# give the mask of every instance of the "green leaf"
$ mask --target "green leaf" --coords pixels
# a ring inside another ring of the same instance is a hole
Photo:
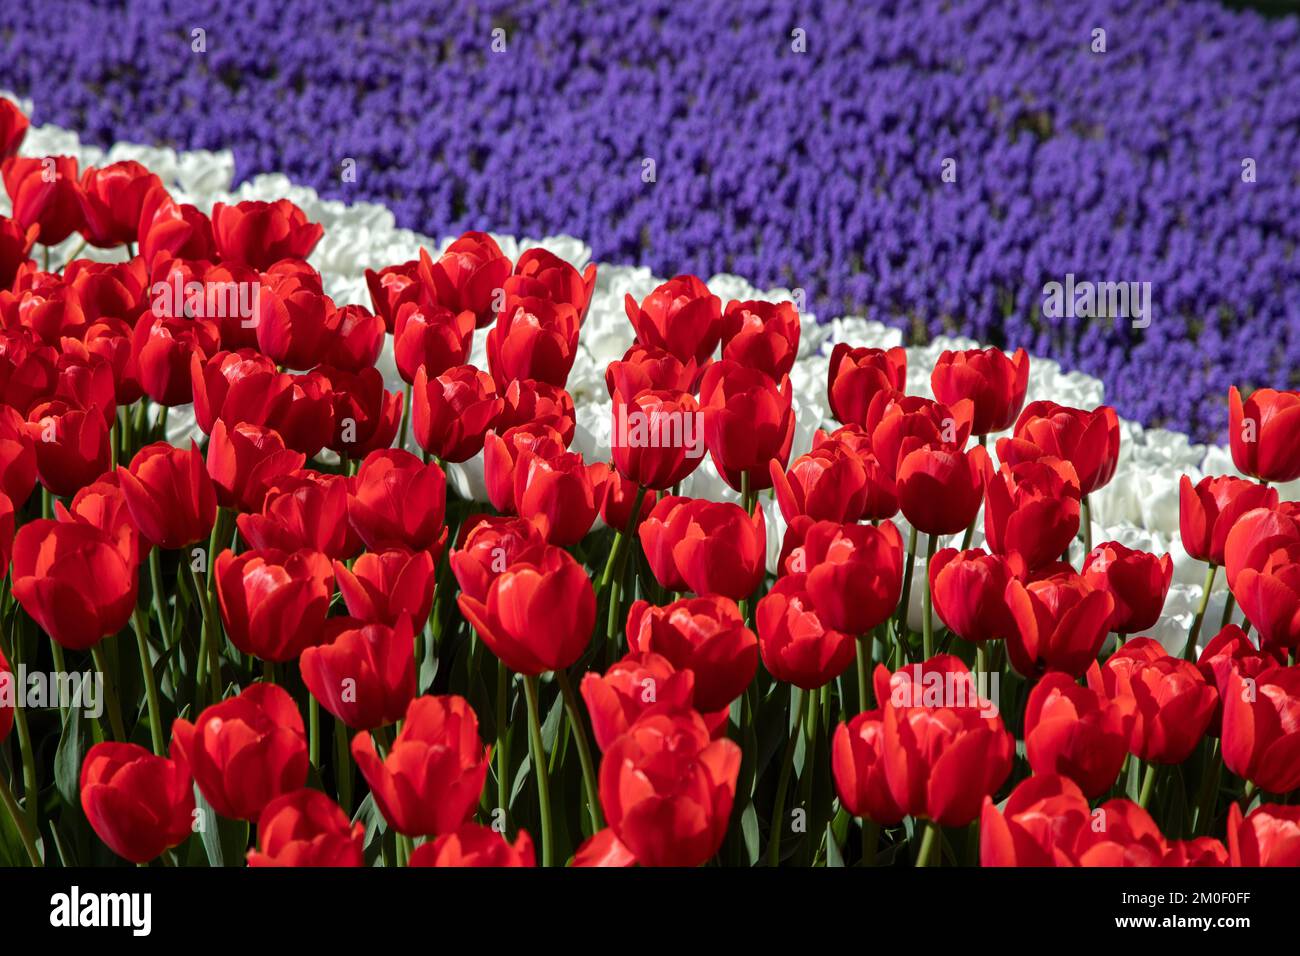
[[[82,708],[73,706],[67,710],[60,740],[55,756],[54,769],[56,789],[68,807],[80,807],[79,780],[81,767],[86,751],[89,747],[89,733],[82,716]]]

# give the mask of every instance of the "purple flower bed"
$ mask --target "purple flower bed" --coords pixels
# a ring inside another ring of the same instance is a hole
[[[54,121],[101,143],[127,138],[179,147],[233,148],[240,177],[278,169],[332,197],[386,202],[404,224],[436,235],[473,227],[534,234],[564,231],[587,239],[600,260],[644,262],[660,273],[735,271],[759,283],[802,286],[819,315],[864,314],[906,328],[918,337],[949,331],[1050,355],[1103,378],[1122,415],[1221,438],[1227,385],[1295,387],[1300,355],[1300,177],[1300,22],[1226,10],[1213,2],[1151,4],[968,0],[894,2],[762,0],[588,4],[515,0],[246,0],[242,2],[43,0],[0,4],[0,82],[35,99],[37,122]],[[1079,280],[1151,282],[1153,321],[1139,332],[1126,321],[1040,318],[1044,283],[1073,272]],[[1092,28],[1106,28],[1108,53],[1090,52]],[[344,157],[357,159],[357,182],[339,181]],[[191,29],[206,29],[207,53],[191,52]],[[957,183],[941,182],[943,158],[957,160]],[[1256,160],[1258,182],[1241,182],[1245,157]],[[492,53],[493,28],[505,30],[506,52]],[[642,181],[645,157],[655,159],[656,182]],[[807,53],[793,52],[795,29],[805,30]]]

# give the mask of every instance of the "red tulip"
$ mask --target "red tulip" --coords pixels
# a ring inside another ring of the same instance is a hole
[[[1182,868],[1193,867],[1225,867],[1229,865],[1229,857],[1227,848],[1221,841],[1210,837],[1202,837],[1190,840],[1169,840],[1169,851],[1162,862],[1161,866]]]
[[[596,281],[597,267],[595,263],[589,263],[581,274],[569,263],[542,247],[533,247],[523,252],[515,264],[514,273],[502,284],[506,298],[538,297],[572,305],[578,312],[580,317],[585,319]]]
[[[576,414],[573,399],[565,389],[547,383],[529,379],[517,380],[511,382],[503,394],[504,406],[494,427],[498,433],[503,433],[516,426],[534,424],[549,426],[561,435],[565,448],[571,443],[576,430]]]
[[[963,400],[952,407],[924,398],[888,391],[876,392],[867,410],[865,425],[841,428],[835,434],[858,448],[860,455],[864,444],[872,453],[892,486],[898,476],[900,462],[911,451],[928,446],[963,453],[969,438],[973,405],[969,400]]]
[[[514,493],[517,464],[523,453],[528,452],[543,458],[553,458],[566,453],[567,445],[558,431],[545,424],[531,424],[513,427],[499,434],[491,429],[485,435],[483,460],[484,478],[490,503],[499,511],[514,514],[517,510]]]
[[[606,466],[606,474],[603,481],[597,489],[597,496],[600,502],[600,516],[607,526],[619,530],[624,530],[628,528],[633,518],[632,510],[637,501],[639,486],[634,482],[628,480],[611,466]],[[652,512],[655,502],[653,495],[647,495],[641,498],[640,510],[636,522],[637,526]]]
[[[1128,642],[1102,665],[1094,662],[1088,672],[1088,686],[1118,704],[1125,716],[1133,715],[1129,747],[1134,756],[1154,763],[1177,764],[1186,759],[1205,733],[1216,710],[1218,694],[1193,663],[1169,656],[1158,643],[1149,638],[1138,638]]]
[[[892,796],[885,774],[883,709],[858,714],[836,728],[832,741],[832,768],[836,789],[845,808],[855,816],[865,818],[883,826],[899,825],[905,815]]]
[[[703,412],[705,442],[715,465],[723,478],[734,490],[741,490],[744,477],[748,477],[748,486],[751,493],[771,487],[770,462],[775,458],[783,469],[790,455],[795,423],[789,378],[775,382],[763,372],[724,360],[711,365],[704,374],[700,387],[700,401]]]
[[[654,606],[643,600],[636,601],[629,610],[627,622],[628,645],[632,652],[662,655],[678,671],[690,670],[694,675],[694,704],[700,711],[708,713],[726,707],[741,694],[755,677],[759,655],[758,642],[753,632],[747,627],[734,602],[724,597],[714,596],[682,599],[662,607]]]
[[[1189,555],[1197,560],[1223,565],[1225,558],[1224,552],[1227,536],[1241,515],[1256,508],[1274,509],[1278,502],[1277,489],[1232,476],[1206,477],[1193,486],[1189,476],[1183,475],[1180,482],[1180,529],[1182,542]]]
[[[1300,644],[1300,541],[1279,545],[1267,555],[1259,567],[1242,567],[1236,570],[1231,590],[1247,619],[1256,626],[1263,646],[1267,648],[1293,648]],[[1233,535],[1230,535],[1227,550],[1231,552]]]
[[[636,332],[637,342],[642,345],[664,349],[682,362],[703,366],[712,356],[722,335],[721,304],[717,296],[711,294],[703,281],[692,275],[679,275],[663,283],[646,296],[639,306],[629,293],[625,298],[625,311]]]
[[[612,399],[616,392],[626,396],[635,396],[645,391],[692,392],[698,369],[693,360],[685,363],[663,348],[634,343],[620,360],[610,362],[606,368],[605,379],[607,390]]]
[[[1243,818],[1240,806],[1235,802],[1230,805],[1227,827],[1227,839],[1231,866],[1268,867],[1294,867],[1300,865],[1300,807],[1262,803]]]
[[[612,404],[611,458],[619,474],[640,486],[654,490],[664,490],[680,482],[696,469],[704,453],[704,420],[698,404],[690,393],[664,390],[646,390],[629,397],[615,391]]]
[[[662,511],[663,500],[642,525],[639,533],[647,554],[653,549],[661,553],[666,542],[671,549],[671,564],[684,587],[676,589],[677,578],[660,572],[665,569],[661,558],[649,558],[657,579],[667,589],[692,591],[699,595],[720,594],[737,601],[749,597],[763,580],[766,562],[766,529],[762,509],[756,508],[752,517],[736,504],[686,499],[679,508]],[[670,513],[669,524],[665,528],[655,517]]]
[[[421,296],[427,294],[426,288],[420,281],[420,260],[411,260],[405,263],[389,266],[377,271],[366,269],[365,276],[375,314],[383,320],[386,331],[390,333],[394,331],[397,312],[405,304],[420,301]]]
[[[792,302],[773,303],[762,301],[730,301],[722,317],[722,359],[762,371],[775,381],[789,374],[797,356],[801,329],[799,316]]]
[[[182,548],[207,539],[216,520],[216,495],[213,484],[205,469],[203,457],[193,441],[188,451],[163,442],[155,442],[140,449],[132,460],[129,469],[118,467],[117,473],[125,500],[142,537],[153,546],[171,550]]]
[[[219,202],[214,205],[211,216],[214,238],[218,253],[223,261],[242,263],[263,272],[282,259],[306,259],[323,235],[323,226],[308,221],[304,212],[288,199],[281,199],[274,202],[244,201],[232,206]]]
[[[521,517],[534,520],[549,542],[564,547],[575,545],[583,539],[591,528],[601,505],[597,492],[603,480],[606,466],[599,464],[587,465],[580,454],[567,452],[547,458],[524,449],[519,454],[514,471],[514,500],[516,509]]]
[[[1284,652],[1277,648],[1259,649],[1239,626],[1229,623],[1203,647],[1196,664],[1208,683],[1218,691],[1219,703],[1207,732],[1212,736],[1219,736],[1221,731],[1223,704],[1228,692],[1229,678],[1236,673],[1245,678],[1257,678],[1264,671],[1277,665],[1286,663]]]
[[[135,606],[138,586],[137,571],[107,533],[87,523],[35,519],[24,524],[13,539],[12,592],[21,606],[51,638],[70,651],[91,649],[104,637],[120,632],[130,619]]]
[[[1077,476],[1068,461],[1045,457],[1013,465],[1003,464],[997,473],[989,471],[985,491],[984,528],[990,552],[1006,557],[1017,556],[1024,569],[1034,570],[1059,559],[1068,548],[1079,530],[1081,508]]]
[[[16,104],[9,100],[0,98],[0,161],[17,155],[29,127],[29,121]]]
[[[1110,629],[1119,633],[1139,633],[1154,626],[1159,620],[1172,579],[1173,567],[1169,554],[1158,558],[1153,554],[1134,550],[1116,542],[1107,542],[1098,546],[1085,558],[1082,575],[1088,585],[1111,594],[1114,604]]]
[[[351,523],[370,550],[377,551],[394,548],[439,552],[445,542],[447,530],[444,524],[446,497],[445,473],[435,463],[424,464],[415,456],[398,448],[370,452],[361,465],[348,500],[348,512]]]
[[[402,616],[408,615],[415,621],[427,621],[432,608],[435,586],[435,561],[428,551],[407,551],[400,548],[377,552],[366,552],[358,557],[351,568],[336,559],[334,566],[339,591],[351,616],[366,622],[395,626]]]
[[[1125,715],[1120,707],[1091,688],[1078,685],[1068,674],[1050,671],[1030,692],[1024,718],[1026,755],[1034,773],[1039,775],[1060,774],[1074,781],[1090,799],[1100,797],[1113,785],[1127,757],[1132,717]]]
[[[315,370],[329,381],[334,409],[334,435],[327,447],[338,454],[350,459],[362,459],[371,452],[391,446],[397,434],[402,414],[404,394],[385,391],[383,375],[376,368],[366,368],[355,374],[336,368],[321,367]]]
[[[988,348],[963,351],[945,350],[939,357],[931,374],[931,386],[936,399],[949,406],[965,398],[974,403],[973,435],[985,435],[1010,428],[1017,418],[1024,403],[1028,383],[1029,359],[1024,349],[1018,349],[1010,359],[1000,348]]]
[[[272,360],[252,349],[241,349],[235,352],[219,351],[206,358],[199,353],[191,356],[191,377],[196,424],[206,434],[210,434],[218,419],[225,421],[228,427],[242,423],[269,425],[283,415],[292,399],[290,392],[290,376],[280,373]]]
[[[643,517],[637,529],[637,533],[647,562],[656,580],[664,589],[674,592],[683,592],[689,590],[689,586],[683,578],[674,560],[673,549],[682,539],[687,526],[686,506],[693,500],[682,496],[665,495],[656,502],[648,514]]]
[[[510,670],[530,676],[569,667],[579,658],[589,642],[595,619],[596,605],[594,589],[583,568],[560,547],[548,546],[536,561],[517,561],[493,580],[483,601],[463,592],[456,598],[463,614],[491,650]]]
[[[464,365],[468,360],[471,349],[474,329],[474,313],[467,310],[456,313],[424,300],[406,303],[399,307],[396,315],[394,337],[394,356],[400,375],[405,382],[413,383],[420,368],[435,377],[450,369]]]
[[[770,465],[770,474],[776,498],[787,524],[800,515],[807,515],[816,521],[853,522],[864,516],[872,490],[862,458],[845,444],[828,440],[794,461],[786,474],[774,460]]]
[[[249,867],[359,867],[364,865],[364,847],[365,825],[359,822],[351,824],[347,815],[330,797],[318,790],[304,788],[280,795],[268,803],[261,814],[257,828],[257,849],[248,851],[247,858]]]
[[[578,311],[571,305],[534,297],[508,298],[497,321],[488,334],[486,344],[489,368],[499,388],[504,389],[513,379],[534,379],[564,388],[577,353],[580,318]]]
[[[395,626],[360,621],[350,618],[332,618],[326,623],[322,643],[303,650],[299,663],[303,684],[329,713],[353,729],[369,730],[400,721],[416,694],[416,676],[412,619],[403,613]]]
[[[109,468],[111,460],[108,429],[100,412],[73,407],[61,400],[53,400],[33,406],[26,428],[35,450],[36,468],[41,482],[53,495],[70,496]]]
[[[875,348],[853,348],[845,343],[838,343],[832,351],[828,368],[827,396],[834,417],[843,424],[866,425],[868,409],[876,393],[904,393],[906,386],[907,357],[905,349],[897,347],[886,350]],[[892,475],[893,462],[889,466]]]
[[[1095,660],[1108,633],[1115,602],[1108,592],[1092,588],[1082,577],[1067,567],[1059,571],[1023,583],[1015,579],[1008,583],[1004,596],[1015,626],[1007,636],[1008,655],[1013,667],[1024,677],[1035,678],[1047,670],[1059,670],[1076,677],[1081,676]]]
[[[1300,788],[1300,667],[1273,667],[1252,677],[1236,671],[1229,674],[1222,698],[1222,743],[1224,764],[1235,774],[1254,783],[1264,791],[1281,794]]]
[[[240,514],[236,519],[240,535],[252,548],[291,551],[306,549],[321,551],[333,559],[347,559],[356,554],[362,544],[347,519],[347,498],[350,481],[347,477],[303,469],[280,477],[268,488],[260,514]]]
[[[14,722],[17,693],[16,679],[10,666],[2,651],[0,651],[0,744],[6,739],[12,730]]]
[[[227,635],[238,649],[266,661],[281,662],[295,659],[307,648],[321,642],[335,581],[329,559],[319,552],[306,550],[289,553],[269,549],[264,551],[247,551],[237,556],[227,549],[217,556],[213,568],[216,578],[216,590]]]
[[[454,832],[467,822],[476,809],[487,773],[489,755],[479,738],[477,717],[467,701],[457,695],[418,697],[410,703],[401,730],[385,757],[380,759],[370,733],[358,733],[352,740],[351,753],[371,789],[374,800],[385,820],[398,832],[410,836],[427,836]]]
[[[482,328],[491,323],[496,312],[498,290],[503,288],[513,268],[495,241],[487,233],[471,231],[463,234],[445,250],[437,261],[433,261],[425,250],[421,248],[418,275],[424,287],[440,305],[457,313],[468,310],[475,314],[477,327]]]
[[[812,523],[805,531],[801,545],[786,558],[783,568],[797,574],[806,574],[806,589],[817,609],[817,616],[831,629],[854,635],[865,634],[891,616],[898,602],[901,590],[903,559],[902,539],[895,525],[889,520],[878,526],[843,524],[826,521]]]
[[[46,246],[56,245],[83,226],[84,218],[78,181],[78,165],[75,158],[65,156],[30,158],[13,156],[0,162],[0,174],[12,202],[12,218],[25,227],[39,225],[37,241]]]
[[[335,309],[334,303],[321,292],[319,278],[313,273],[288,273],[281,274],[267,273],[260,284],[256,312],[251,320],[254,324],[257,348],[285,369],[305,370],[321,363],[327,351],[330,319]]]
[[[282,435],[288,448],[301,452],[310,459],[314,457],[335,435],[333,386],[329,379],[319,371],[313,370],[304,374],[287,376],[289,401],[271,425]]]
[[[1300,517],[1290,510],[1282,507],[1270,509],[1260,507],[1250,510],[1240,516],[1227,536],[1224,546],[1224,566],[1229,587],[1235,595],[1240,574],[1247,569],[1259,573],[1272,562],[1276,567],[1287,564],[1287,557],[1300,543]]]
[[[54,507],[55,514],[60,522],[79,522],[88,524],[106,533],[130,568],[135,568],[141,560],[140,536],[115,472],[108,472],[98,480],[82,488],[74,495],[70,508],[64,506],[62,502],[56,501]]]
[[[40,231],[40,225],[35,223],[27,227],[8,217],[0,216],[0,290],[11,289],[20,268],[29,261],[29,255]]]
[[[1236,386],[1229,389],[1229,434],[1233,464],[1243,473],[1269,482],[1287,482],[1300,477],[1300,392],[1259,388],[1244,400]]]
[[[485,602],[492,582],[502,573],[518,562],[534,564],[541,560],[547,546],[546,539],[534,521],[513,517],[501,517],[479,514],[467,519],[462,526],[457,545],[450,553],[450,566],[462,591],[476,601]]]
[[[192,260],[211,261],[217,257],[211,219],[191,204],[176,203],[163,186],[156,186],[146,194],[142,203],[137,229],[139,257],[146,263],[152,263],[160,256]]]
[[[155,402],[170,407],[194,402],[194,383],[192,360],[195,356],[202,362],[218,351],[220,340],[216,326],[208,319],[161,318],[147,312],[138,322],[133,333],[132,352],[142,389]]]
[[[712,740],[702,717],[690,712],[646,715],[608,748],[600,765],[600,800],[610,827],[642,866],[698,866],[716,854],[725,835],[732,808],[741,760],[741,749],[729,739]]]
[[[190,770],[173,743],[172,759],[155,755],[135,744],[105,741],[92,746],[83,760],[79,780],[81,806],[95,833],[116,854],[134,863],[146,863],[188,839],[192,831],[195,802]]]
[[[0,489],[16,506],[21,506],[30,495],[37,481],[37,460],[34,439],[21,415],[12,407],[0,404]],[[37,439],[45,437],[41,434]]]
[[[986,867],[1045,867],[1078,865],[1073,851],[1079,836],[1093,822],[1090,807],[1079,787],[1069,778],[1053,775],[1034,775],[1019,783],[1005,802],[1002,812],[997,810],[991,797],[984,797],[980,828],[980,864]]]
[[[851,635],[831,628],[825,621],[826,615],[819,611],[809,590],[808,575],[797,574],[781,577],[770,591],[757,603],[756,614],[760,653],[767,670],[777,679],[810,691],[822,687],[842,674],[854,660],[857,640]]]
[[[633,651],[609,668],[604,675],[589,671],[582,679],[580,690],[589,714],[597,747],[604,751],[644,714],[693,710],[695,678],[692,669],[676,669],[669,659],[657,653]]]
[[[407,865],[413,867],[493,867],[514,868],[535,866],[535,853],[531,839],[526,831],[520,830],[513,845],[507,842],[504,835],[491,828],[468,822],[454,832],[446,833],[416,848]]]
[[[990,469],[987,453],[980,445],[963,452],[951,447],[928,445],[907,451],[909,443],[905,443],[899,461],[897,475],[898,498],[901,512],[916,529],[930,535],[954,534],[967,528],[977,517],[984,491],[984,473]]]
[[[573,858],[570,866],[583,868],[592,867],[627,868],[637,865],[637,860],[630,850],[621,842],[611,828],[606,827],[595,834],[580,845]]]
[[[111,164],[102,168],[87,168],[82,175],[79,194],[84,217],[82,233],[90,245],[100,248],[109,248],[137,241],[141,214],[150,190],[163,187],[161,180],[140,163],[129,160]]]
[[[978,817],[982,800],[997,790],[1010,772],[1014,753],[1014,740],[1004,727],[994,705],[980,697],[975,679],[958,658],[942,655],[891,676],[883,664],[876,667],[877,697],[883,708],[883,761],[891,795],[900,809],[913,816],[929,818],[943,826],[963,826]]]
[[[207,450],[207,470],[216,490],[218,503],[222,506],[252,513],[262,509],[267,493],[277,480],[301,468],[306,460],[301,452],[288,450],[278,432],[262,426],[242,423],[229,427],[220,419],[214,424]]]
[[[302,717],[289,694],[275,684],[255,683],[236,696],[204,709],[195,723],[179,718],[173,725],[173,742],[192,770],[197,787],[216,813],[227,818],[255,821],[274,798],[305,786],[309,761]]]
[[[335,308],[327,314],[325,322],[325,350],[321,363],[355,373],[375,365],[383,348],[386,329],[383,317],[372,313],[362,305],[354,304]]]
[[[462,365],[450,369],[432,378],[423,366],[416,372],[412,395],[412,426],[414,435],[421,448],[445,461],[464,462],[478,454],[482,450],[485,433],[493,426],[504,407],[490,375],[469,365]]]
[[[1046,456],[1064,459],[1073,465],[1080,484],[1081,494],[1085,496],[1108,483],[1114,474],[1118,459],[1120,441],[1118,419],[1114,409],[1108,406],[1100,406],[1091,412],[1057,405],[1053,402],[1040,400],[1027,405],[1016,422],[1013,439],[999,439],[997,446],[998,461],[1014,463]]]
[[[1006,588],[1014,576],[1012,567],[1004,558],[976,549],[963,551],[947,548],[938,551],[930,562],[929,581],[935,613],[948,628],[965,640],[976,643],[1007,637],[1015,629],[1015,621],[1006,602]]]

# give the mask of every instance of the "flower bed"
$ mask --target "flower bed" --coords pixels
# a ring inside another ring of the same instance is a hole
[[[1293,864],[1299,819],[1280,798],[1300,786],[1293,760],[1297,630],[1294,393],[1235,393],[1230,450],[1123,423],[1101,400],[1101,384],[1017,351],[898,347],[898,333],[860,319],[815,324],[776,290],[759,292],[734,276],[661,280],[643,269],[588,264],[589,251],[572,238],[533,243],[469,234],[439,244],[400,230],[382,207],[325,202],[282,177],[261,177],[229,195],[230,157],[121,146],[104,156],[53,127],[21,134],[19,115],[0,101],[0,150],[24,148],[4,169],[11,291],[1,293],[5,542],[13,560],[0,607],[5,656],[17,674],[102,674],[98,708],[34,697],[27,681],[7,680],[22,706],[0,706],[0,734],[10,748],[0,846],[10,862],[169,861],[192,864],[628,865],[901,863],[1233,865]]]

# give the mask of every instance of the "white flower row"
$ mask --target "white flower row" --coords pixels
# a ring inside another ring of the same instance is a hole
[[[290,198],[326,230],[310,261],[323,275],[326,292],[339,304],[371,304],[363,272],[417,258],[419,249],[442,250],[454,237],[439,240],[397,227],[392,211],[374,203],[330,201],[278,174],[262,174],[232,190],[235,163],[231,152],[189,152],[119,142],[107,151],[81,144],[76,133],[48,125],[30,129],[23,147],[24,155],[71,155],[85,167],[134,158],[160,176],[177,199],[209,212],[214,203]],[[1094,544],[1112,540],[1173,558],[1175,572],[1163,619],[1151,633],[1175,653],[1180,650],[1201,594],[1204,567],[1184,552],[1179,533],[1179,479],[1185,473],[1195,481],[1206,475],[1238,474],[1225,447],[1194,444],[1184,434],[1121,420],[1121,454],[1113,481],[1091,496]],[[579,352],[568,383],[577,411],[578,427],[573,446],[590,460],[608,460],[611,417],[603,370],[633,343],[633,331],[623,309],[625,292],[639,300],[663,280],[644,267],[601,264]],[[827,368],[832,345],[842,341],[857,346],[893,347],[902,344],[901,331],[855,317],[836,318],[822,325],[805,313],[798,360],[791,374],[797,418],[792,458],[810,450],[814,430],[834,427],[826,397]],[[1063,372],[1056,361],[1032,359],[1027,401],[1042,399],[1089,409],[1104,402],[1104,383],[1080,372]],[[929,372],[942,350],[978,347],[978,343],[965,338],[939,338],[927,346],[908,348],[908,393],[930,396]],[[593,252],[582,240],[568,236],[522,238],[493,234],[505,254],[513,259],[529,247],[542,246],[583,269]],[[708,287],[722,299],[789,300],[791,289],[758,289],[739,276],[719,273],[708,280]],[[683,485],[682,494],[719,500],[738,500],[707,458]],[[484,499],[481,457],[449,468],[449,478],[462,494]],[[770,494],[762,497],[769,528],[769,570],[774,570],[785,525]],[[1202,641],[1214,635],[1226,596],[1221,577],[1211,600]],[[194,432],[192,411],[178,408],[169,419],[171,439],[181,441]],[[391,390],[403,389],[392,358],[391,338],[379,363]],[[471,363],[486,369],[485,335],[477,334]],[[66,259],[80,242],[75,235],[54,252],[54,262]],[[107,260],[120,259],[121,251],[85,249],[81,255]],[[912,626],[920,628],[920,588],[912,589]],[[1295,499],[1300,481],[1278,488],[1284,499]],[[1076,541],[1071,560],[1079,568],[1083,557],[1081,542]],[[8,198],[0,195],[0,212],[8,213]],[[974,546],[982,544],[982,530],[976,529]],[[990,454],[998,436],[990,436]],[[906,533],[906,520],[895,519]],[[940,544],[958,546],[957,538]]]

